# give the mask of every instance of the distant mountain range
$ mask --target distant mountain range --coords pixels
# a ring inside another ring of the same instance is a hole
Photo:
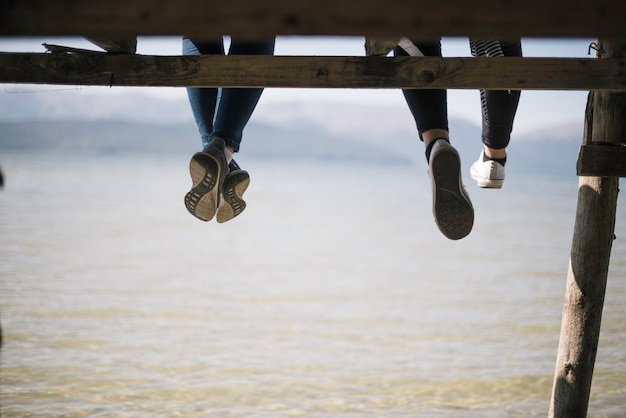
[[[200,140],[186,100],[160,100],[142,97],[76,95],[0,94],[0,164],[6,153],[40,152],[87,153],[94,155],[141,153],[189,156],[200,148]],[[414,165],[426,167],[422,145],[419,141],[410,113],[404,106],[359,106],[340,104],[295,103],[261,104],[245,131],[241,152],[246,158],[307,160]],[[574,175],[577,155],[582,139],[582,120],[579,126],[567,125],[525,135],[514,135],[509,148],[508,170],[535,174]],[[466,167],[477,158],[480,151],[480,127],[464,120],[450,118],[450,133]]]

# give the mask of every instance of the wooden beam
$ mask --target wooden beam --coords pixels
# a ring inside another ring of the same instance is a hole
[[[162,56],[118,55],[102,53],[0,53],[0,83],[126,86],[213,87],[278,87],[301,88],[390,88],[503,89],[590,90],[626,91],[626,59],[534,58],[507,57],[491,58],[389,57],[319,57],[287,56]]]
[[[626,177],[626,146],[622,145],[615,145],[605,144],[603,145],[595,144],[593,145],[582,145],[580,149],[577,164],[577,174],[580,176],[619,177]]]
[[[513,1],[491,0],[285,0],[231,0],[219,2],[210,0],[179,0],[172,2],[149,0],[1,0],[0,5],[0,36],[109,36],[114,38],[135,35],[153,35],[203,37],[212,37],[227,34],[242,37],[264,37],[277,35],[386,36],[412,36],[422,38],[433,38],[441,36],[508,37],[583,37],[626,38],[626,3],[622,0],[535,0]]]

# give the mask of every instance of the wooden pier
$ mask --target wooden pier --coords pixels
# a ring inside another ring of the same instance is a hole
[[[586,417],[598,343],[614,232],[619,179],[626,176],[626,3],[622,0],[581,1],[577,0],[531,0],[514,2],[491,0],[446,0],[328,1],[282,0],[213,2],[206,0],[183,0],[169,3],[144,0],[93,0],[80,2],[67,0],[0,0],[0,36],[90,36],[114,39],[143,35],[217,37],[225,34],[253,39],[277,35],[313,35],[436,38],[443,36],[467,36],[483,38],[533,37],[598,38],[596,59],[550,58],[327,57],[183,56],[168,57],[95,53],[0,53],[0,83],[25,83],[120,86],[350,88],[406,88],[583,90],[590,92],[585,117],[585,131],[577,165],[579,191],[556,368],[549,417]]]

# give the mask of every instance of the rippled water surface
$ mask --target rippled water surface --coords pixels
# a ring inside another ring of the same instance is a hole
[[[2,417],[51,416],[184,417],[414,417],[547,417],[557,349],[576,202],[578,178],[531,178],[511,175],[502,191],[480,190],[466,178],[476,211],[474,231],[464,241],[448,241],[437,230],[430,211],[430,186],[422,170],[404,167],[246,162],[252,177],[245,214],[226,224],[204,223],[188,215],[182,201],[189,184],[185,158],[148,159],[136,157],[40,158],[6,155],[1,161],[7,184],[0,192],[0,312],[5,339],[1,355]],[[626,211],[625,200],[620,198],[608,289],[589,412],[592,417],[626,416]]]

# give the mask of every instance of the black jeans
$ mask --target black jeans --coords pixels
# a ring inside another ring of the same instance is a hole
[[[481,90],[482,122],[482,142],[489,147],[499,149],[506,148],[509,142],[520,97],[520,91]],[[403,93],[416,124],[419,134],[431,129],[441,129],[448,130],[447,99],[447,91],[442,89],[403,89]],[[471,54],[476,57],[481,56],[522,56],[521,40],[507,41],[492,41],[470,40]],[[412,40],[416,47],[426,56],[441,56],[441,42],[423,42]],[[406,50],[396,47],[393,53],[397,56],[407,56]]]

